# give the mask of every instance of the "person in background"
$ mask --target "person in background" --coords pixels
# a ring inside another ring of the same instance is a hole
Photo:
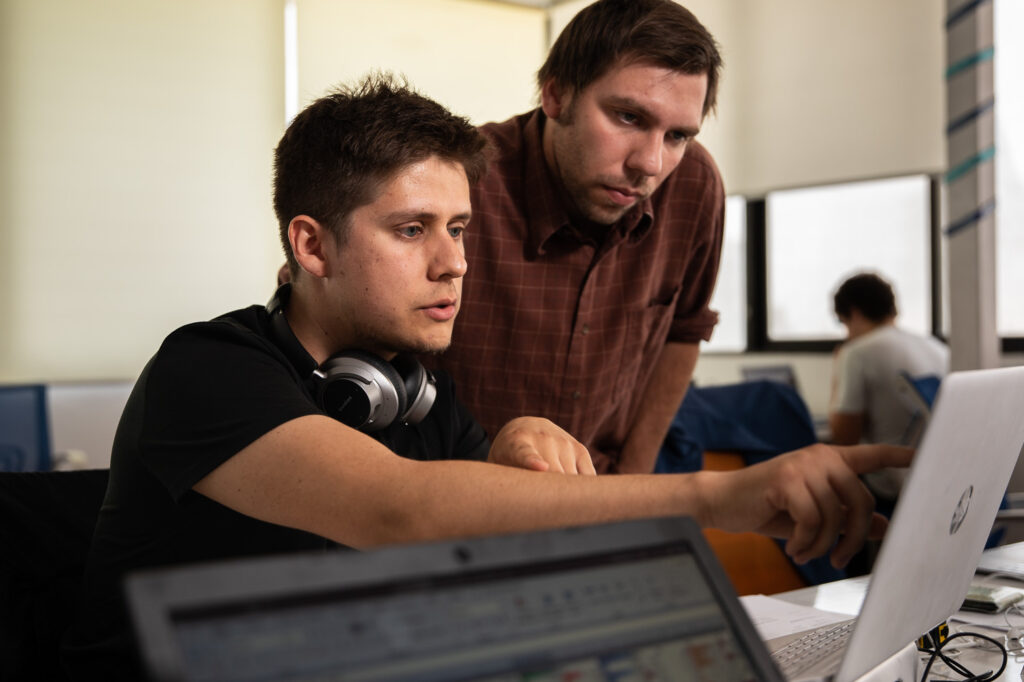
[[[912,435],[919,430],[914,405],[906,394],[908,388],[904,375],[916,378],[930,376],[941,379],[949,370],[949,353],[947,347],[935,338],[912,333],[898,326],[896,301],[891,285],[876,274],[860,273],[845,280],[834,294],[834,311],[847,333],[847,338],[836,350],[834,358],[832,399],[829,416],[831,441],[838,444],[853,444],[862,442],[913,445]],[[875,493],[887,499],[896,499],[903,477],[904,471],[881,471],[868,477],[869,485]]]

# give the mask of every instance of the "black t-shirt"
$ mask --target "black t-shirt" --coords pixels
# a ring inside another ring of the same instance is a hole
[[[124,574],[140,568],[274,553],[328,549],[339,545],[313,534],[256,520],[221,505],[191,490],[196,483],[242,449],[281,424],[306,415],[322,414],[305,383],[316,363],[311,357],[293,359],[299,367],[276,345],[266,308],[254,305],[210,321],[185,326],[170,334],[144,369],[129,398],[117,430],[112,451],[110,480],[90,551],[79,618],[65,640],[65,666],[75,679],[120,679],[137,675],[121,591]],[[427,417],[418,425],[394,424],[373,436],[396,453],[416,460],[485,459],[490,445],[482,428],[456,399],[449,376],[438,371],[436,399]]]

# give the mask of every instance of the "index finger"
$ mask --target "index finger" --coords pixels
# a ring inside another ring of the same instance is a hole
[[[868,473],[886,467],[907,467],[911,463],[915,450],[907,447],[881,444],[873,444],[869,445],[834,446],[848,466],[857,474]]]
[[[509,464],[516,467],[542,472],[547,471],[551,468],[551,464],[546,460],[542,456],[535,448],[529,445],[520,445],[512,451]]]
[[[596,470],[591,456],[588,450],[581,444],[577,443],[576,448],[577,460],[576,460],[578,472],[585,475],[596,475]]]

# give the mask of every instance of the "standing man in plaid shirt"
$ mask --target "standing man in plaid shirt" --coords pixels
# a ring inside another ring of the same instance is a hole
[[[531,112],[481,128],[497,150],[484,180],[472,188],[473,230],[466,243],[468,261],[463,308],[455,328],[452,347],[438,362],[453,375],[461,396],[489,433],[496,433],[509,419],[526,413],[548,417],[588,447],[598,472],[651,473],[662,441],[692,377],[700,341],[709,339],[718,315],[708,307],[717,274],[723,229],[724,189],[715,161],[694,138],[715,106],[721,59],[713,37],[690,12],[671,0],[601,0],[581,11],[560,35],[538,75],[541,107]]]

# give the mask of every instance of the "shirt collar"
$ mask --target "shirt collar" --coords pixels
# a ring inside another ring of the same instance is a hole
[[[549,169],[544,156],[542,139],[543,127],[546,117],[539,107],[530,116],[523,129],[525,154],[523,162],[524,176],[524,197],[529,233],[528,242],[529,252],[534,255],[543,255],[550,239],[557,234],[581,243],[578,233],[572,229],[568,212],[557,189],[557,181]],[[615,225],[614,230],[634,243],[640,241],[650,230],[653,223],[654,211],[651,199],[647,198],[631,210]]]

